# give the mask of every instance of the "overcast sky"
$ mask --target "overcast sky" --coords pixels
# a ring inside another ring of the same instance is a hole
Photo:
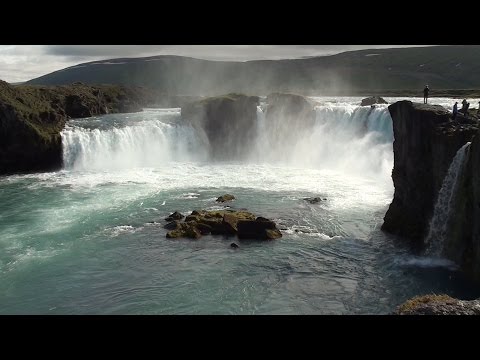
[[[70,66],[85,62],[122,57],[138,57],[160,55],[180,55],[212,60],[224,60],[239,61],[263,59],[300,58],[298,57],[328,55],[351,50],[375,48],[408,47],[415,45],[0,45],[0,79],[9,82],[22,82]]]

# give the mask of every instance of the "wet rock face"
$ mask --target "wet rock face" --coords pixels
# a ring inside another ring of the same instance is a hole
[[[200,134],[204,134],[204,142],[208,144],[210,149],[210,159],[216,160],[240,159],[246,155],[250,149],[256,136],[257,122],[257,106],[259,103],[259,98],[255,96],[248,96],[240,94],[230,94],[217,97],[212,97],[190,103],[182,107],[181,111],[183,120],[190,122],[197,130]]]
[[[266,122],[268,130],[277,140],[278,148],[274,148],[274,150],[280,151],[282,144],[287,143],[307,135],[314,126],[316,117],[315,107],[315,103],[304,96],[292,94],[275,93],[268,95],[267,100]]]
[[[369,106],[377,104],[387,104],[389,103],[382,98],[377,96],[373,96],[364,99],[361,101],[361,105],[359,106]]]
[[[255,217],[255,215],[246,211],[235,211],[231,210],[219,211],[203,211],[194,211],[185,218],[185,222],[175,221],[168,224],[164,227],[170,230],[167,234],[167,238],[178,238],[182,237],[189,238],[198,238],[202,235],[212,234],[217,235],[237,236],[241,239],[267,240],[280,238],[282,235],[274,222],[262,217]]]
[[[407,301],[396,309],[394,314],[399,315],[480,315],[480,300],[464,301],[452,298],[446,295],[427,295],[413,298]]]
[[[456,153],[466,142],[471,141],[478,129],[478,124],[465,125],[455,124],[450,121],[450,114],[444,107],[413,103],[409,101],[401,101],[389,106],[389,110],[393,121],[394,139],[393,147],[394,155],[394,166],[392,177],[395,189],[394,198],[384,218],[382,230],[412,239],[418,244],[422,244],[433,212],[434,203],[448,169]]]

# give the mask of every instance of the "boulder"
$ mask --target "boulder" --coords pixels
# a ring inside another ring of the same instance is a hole
[[[192,222],[187,222],[189,223],[178,223],[178,225],[177,229],[169,231],[166,235],[167,238],[189,238],[196,239],[200,238],[202,234],[201,234],[200,230],[196,227],[196,224]]]
[[[224,202],[234,200],[235,198],[234,196],[229,194],[226,194],[221,196],[216,199],[217,202]]]
[[[310,203],[311,204],[316,204],[321,202],[327,199],[323,199],[319,197],[314,197],[312,198],[306,198],[302,199]]]
[[[172,221],[164,227],[172,231],[166,234],[168,238],[187,237],[197,238],[198,234],[203,235],[207,234],[233,236],[237,234],[239,238],[262,239],[260,240],[275,239],[282,236],[281,232],[277,229],[276,224],[272,221],[263,217],[255,217],[255,215],[247,211],[240,210],[240,211],[229,210],[217,211],[207,211],[203,210],[195,211],[186,217],[183,223],[179,221]]]
[[[171,221],[167,223],[164,227],[165,229],[172,230],[177,230],[175,229],[179,228],[179,221]]]
[[[258,218],[255,220],[244,220],[238,221],[237,225],[238,231],[238,237],[241,239],[255,239],[262,240],[275,239],[281,237],[282,235],[278,229],[277,230],[276,225],[273,221],[263,218]]]
[[[180,220],[184,218],[184,216],[180,213],[177,211],[175,211],[175,212],[169,215],[165,220],[170,222],[176,220]]]
[[[364,99],[361,101],[361,105],[359,106],[369,106],[377,104],[387,104],[389,103],[382,98],[377,96],[373,96]]]

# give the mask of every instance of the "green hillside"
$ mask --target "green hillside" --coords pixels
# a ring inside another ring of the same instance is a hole
[[[393,89],[413,90],[420,89],[428,83],[432,89],[461,89],[480,88],[480,46],[474,45],[442,46],[415,48],[377,49],[345,52],[337,55],[299,59],[254,61],[240,62],[209,61],[177,56],[160,56],[145,58],[129,58],[98,61],[82,64],[51,73],[29,81],[30,84],[53,85],[68,84],[79,81],[89,84],[118,84],[154,87],[167,94],[210,95],[238,92],[262,94],[277,91],[320,95],[351,94],[366,91],[379,91]]]

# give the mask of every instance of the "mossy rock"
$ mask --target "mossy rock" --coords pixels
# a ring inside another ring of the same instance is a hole
[[[235,199],[236,198],[232,195],[230,194],[226,194],[221,196],[216,199],[217,202],[222,202],[231,201]]]

